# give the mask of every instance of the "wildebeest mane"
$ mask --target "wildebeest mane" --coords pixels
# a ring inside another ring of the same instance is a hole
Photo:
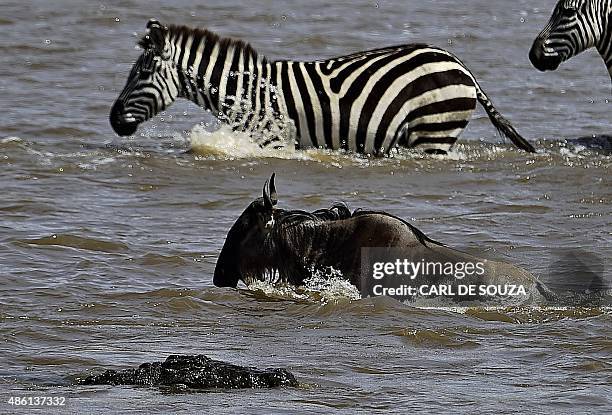
[[[351,213],[348,207],[343,203],[335,203],[329,208],[325,209],[321,209],[311,212],[300,210],[296,210],[284,211],[280,219],[279,217],[278,225],[282,227],[293,227],[291,226],[302,224],[308,221],[316,223],[339,220],[346,219],[351,217]]]
[[[413,233],[421,244],[431,243],[443,246],[443,244],[430,238],[417,228],[403,219],[394,215],[381,211],[357,209],[351,213],[351,211],[345,203],[338,202],[333,204],[330,208],[317,210],[312,212],[297,210],[285,211],[283,215],[279,219],[277,225],[281,229],[285,231],[297,225],[308,225],[315,226],[320,223],[347,219],[370,214],[383,215],[398,220],[407,226]]]

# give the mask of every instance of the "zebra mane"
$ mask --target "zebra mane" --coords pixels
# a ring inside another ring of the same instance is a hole
[[[149,36],[150,35],[144,34],[137,42],[137,46],[144,50],[148,50],[152,46],[152,42]]]
[[[184,25],[168,25],[167,29],[170,34],[170,39],[177,39],[182,35],[183,39],[186,36],[192,36],[193,39],[203,39],[208,43],[218,43],[221,49],[226,49],[232,46],[246,54],[251,56],[256,60],[259,56],[258,52],[248,43],[242,40],[228,37],[223,37],[213,32],[206,29],[189,27]],[[144,50],[151,48],[152,44],[151,38],[146,33],[138,40],[137,45]],[[264,62],[268,60],[263,55],[262,57]]]

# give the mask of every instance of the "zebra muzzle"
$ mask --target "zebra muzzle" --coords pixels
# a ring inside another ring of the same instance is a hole
[[[124,105],[122,101],[117,100],[114,104],[111,110],[109,119],[112,127],[116,134],[120,136],[127,136],[132,135],[136,132],[138,125],[138,121],[133,121],[133,117],[126,117]]]
[[[531,49],[529,54],[529,58],[534,67],[540,71],[556,70],[560,64],[562,60],[558,53],[550,53],[545,50],[550,47],[546,45],[544,40],[538,38],[534,42]]]

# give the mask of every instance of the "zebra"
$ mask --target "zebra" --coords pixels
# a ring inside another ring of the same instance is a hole
[[[520,148],[529,152],[536,151],[496,109],[469,70],[452,54],[442,49],[422,44],[411,44],[370,50],[325,60],[310,61],[270,60],[260,55],[248,44],[242,41],[221,37],[207,30],[175,25],[165,26],[153,18],[147,24],[147,32],[138,42],[143,51],[132,68],[126,84],[110,111],[110,124],[119,136],[133,135],[140,124],[164,110],[179,97],[185,98],[210,111],[234,130],[246,132],[261,147],[281,147],[341,149],[353,152],[384,156],[397,146],[416,147],[432,153],[447,153],[468,123],[477,101],[483,106],[494,126]]]
[[[529,54],[530,60],[535,68],[541,71],[556,70],[561,63],[590,48],[595,47],[604,61],[612,80],[612,0],[559,0],[547,24],[534,41]]]

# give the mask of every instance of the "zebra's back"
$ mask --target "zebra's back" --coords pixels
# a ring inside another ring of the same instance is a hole
[[[296,137],[299,147],[321,147],[377,154],[386,153],[396,145],[413,146],[445,151],[450,147],[467,124],[476,104],[476,89],[472,75],[456,57],[442,49],[422,44],[409,44],[367,51],[321,61],[307,62],[281,61],[274,63],[280,75],[277,85],[278,92],[283,98],[281,105],[295,125]]]

